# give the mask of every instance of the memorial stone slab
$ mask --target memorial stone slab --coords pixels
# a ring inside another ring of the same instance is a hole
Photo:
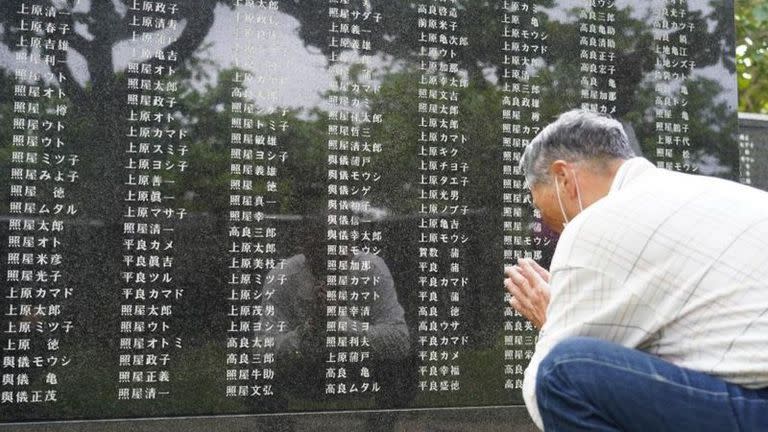
[[[611,115],[623,123],[637,152],[665,169],[739,179],[740,157],[737,131],[733,9],[731,0],[311,0],[1,0],[0,13],[0,422],[7,431],[312,430],[536,430],[524,409],[521,391],[524,371],[537,342],[536,328],[508,306],[502,284],[502,268],[526,256],[547,265],[557,241],[534,210],[517,163],[526,144],[561,112],[578,107]]]

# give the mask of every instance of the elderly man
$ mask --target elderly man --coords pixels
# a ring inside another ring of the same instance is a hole
[[[523,392],[529,412],[538,426],[548,431],[768,431],[768,194],[725,180],[665,171],[634,155],[620,122],[586,111],[570,111],[542,131],[526,148],[520,164],[545,224],[561,234],[549,272],[527,259],[505,271],[505,286],[512,296],[509,303],[541,329],[534,356],[526,372]]]

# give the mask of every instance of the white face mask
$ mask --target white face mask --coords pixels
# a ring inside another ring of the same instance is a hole
[[[556,191],[559,207],[560,207],[564,222],[563,223],[563,230],[569,222],[569,219],[566,214],[560,195],[559,184],[556,178],[554,179],[555,183]],[[580,212],[584,211],[583,210],[583,206],[581,198],[579,185],[574,171],[572,170],[574,181],[576,186],[577,196],[579,207]]]

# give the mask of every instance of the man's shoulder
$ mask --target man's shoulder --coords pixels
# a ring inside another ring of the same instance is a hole
[[[586,223],[612,223],[620,225],[633,223],[639,218],[650,220],[662,220],[667,218],[670,213],[679,213],[683,215],[687,212],[695,213],[708,208],[726,206],[735,210],[742,208],[747,209],[768,208],[768,193],[730,180],[705,175],[682,173],[654,167],[644,172],[619,190],[612,192],[585,210],[584,214],[592,221]]]
[[[553,263],[568,266],[591,266],[599,268],[607,262],[633,261],[642,254],[647,254],[662,248],[671,252],[685,250],[695,247],[691,239],[708,238],[712,248],[728,247],[727,239],[756,225],[768,217],[768,193],[730,181],[712,177],[679,173],[655,168],[639,176],[620,190],[610,194],[587,208],[570,223],[561,236]]]
[[[606,210],[617,209],[631,209],[647,217],[667,218],[669,212],[693,215],[717,208],[730,208],[733,218],[740,218],[764,209],[768,212],[768,194],[764,191],[726,179],[705,175],[682,173],[661,169],[655,169],[612,197],[606,201]]]

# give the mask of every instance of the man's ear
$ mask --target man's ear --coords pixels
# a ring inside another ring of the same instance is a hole
[[[569,163],[563,160],[555,160],[550,166],[550,173],[553,177],[553,181],[559,182],[559,187],[564,196],[573,199],[577,198],[577,191],[573,176],[572,168],[570,167]]]

